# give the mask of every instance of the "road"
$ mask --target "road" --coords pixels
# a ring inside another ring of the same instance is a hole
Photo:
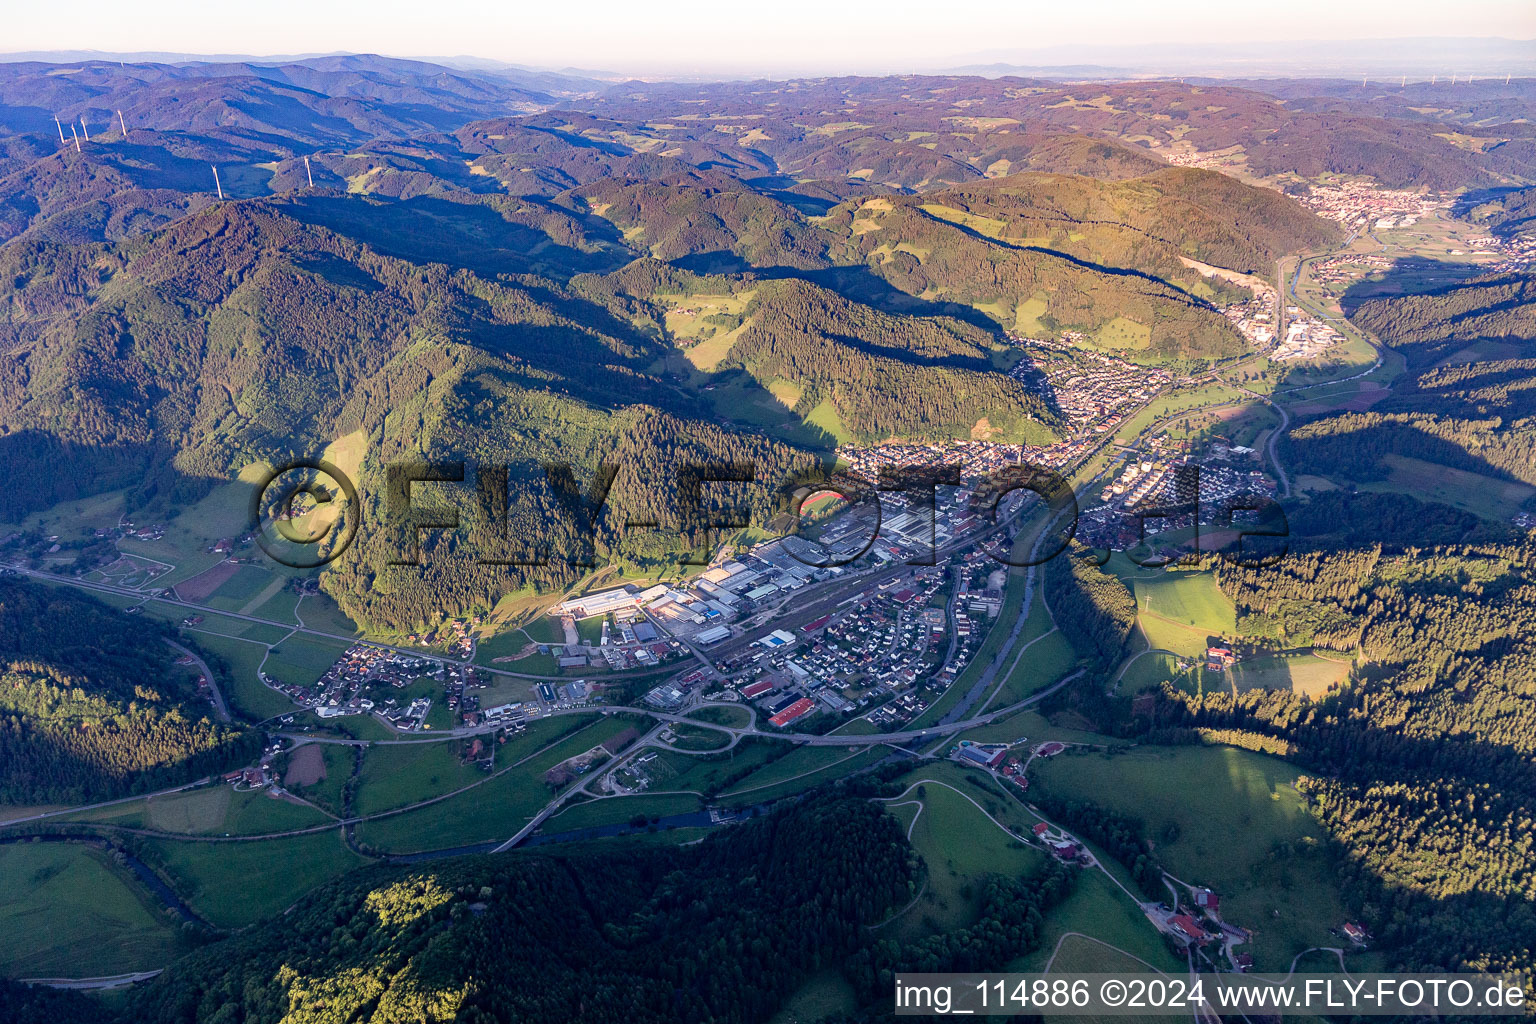
[[[621,712],[641,714],[667,722],[690,725],[721,732],[736,737],[757,737],[775,739],[794,744],[816,746],[861,746],[887,744],[902,744],[910,740],[935,738],[959,732],[1000,719],[1041,701],[1082,675],[1080,670],[1017,702],[989,713],[921,728],[881,733],[852,735],[832,733],[821,735],[783,732],[775,729],[763,730],[754,723],[744,727],[728,726],[688,717],[688,711],[719,705],[702,704],[682,712],[665,712],[648,709],[617,706],[600,706],[556,709],[541,717],[587,714],[611,714]],[[432,736],[413,740],[368,740],[318,735],[297,731],[278,731],[273,734],[300,743],[360,746],[441,742],[492,733],[504,728],[503,723],[436,731]],[[49,813],[62,815],[81,808]]]
[[[1250,396],[1268,405],[1281,416],[1281,425],[1270,432],[1266,446],[1269,462],[1277,477],[1280,485],[1281,497],[1286,498],[1291,497],[1291,488],[1289,478],[1280,462],[1277,451],[1277,445],[1281,436],[1289,429],[1291,418],[1287,410],[1268,396],[1250,389],[1226,379],[1219,374],[1215,374],[1215,378],[1227,386]]]
[[[854,735],[809,735],[760,730],[754,722],[747,727],[732,727],[702,721],[684,714],[650,711],[644,713],[665,723],[680,723],[719,731],[732,736],[732,746],[745,736],[768,738],[799,745],[858,747],[881,745],[899,746],[914,740],[936,739],[1005,718],[1047,698],[1082,675],[1081,670],[1012,705],[965,720],[897,732]],[[367,816],[354,816],[306,828],[277,833],[242,836],[212,836],[184,837],[213,842],[239,842],[318,832],[433,804],[488,780],[480,780],[467,787],[412,805]],[[502,726],[486,726],[446,731],[430,739],[370,741],[282,731],[274,734],[303,745],[307,743],[353,746],[440,742],[494,731]],[[36,814],[0,823],[1,828],[86,812],[139,800],[176,794],[207,784],[208,778],[154,792]],[[551,715],[608,714],[635,709],[607,707],[560,709]],[[123,827],[116,830],[137,834],[158,835],[162,833]],[[648,746],[658,727],[642,741]]]
[[[231,716],[222,694],[218,687],[217,678],[204,660],[194,651],[174,641],[166,639],[165,643],[187,657],[191,658],[203,677],[207,680],[214,708],[220,720],[227,723],[231,721]]]
[[[192,613],[210,614],[313,636],[350,643],[365,642],[372,646],[415,657],[434,657],[451,664],[459,664],[475,668],[477,672],[533,681],[569,682],[568,676],[530,674],[475,664],[425,651],[419,647],[400,647],[352,634],[335,633],[295,624],[149,594],[142,591],[16,566],[7,566],[10,570],[22,575],[45,581],[118,596],[134,598],[142,603],[156,602]],[[676,665],[626,672],[619,679],[632,680],[677,672]],[[295,706],[294,712],[305,710]]]
[[[123,987],[155,978],[163,973],[162,969],[103,977],[73,979],[65,978],[23,978],[18,980],[23,984],[60,989],[83,991],[92,990],[105,990]]]

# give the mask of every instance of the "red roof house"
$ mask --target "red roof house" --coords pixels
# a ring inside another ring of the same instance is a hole
[[[814,706],[814,702],[808,698],[802,698],[769,719],[770,723],[778,728],[786,725],[809,712]]]
[[[1178,915],[1172,918],[1170,922],[1176,930],[1192,942],[1200,943],[1206,940],[1207,934],[1193,918],[1187,915]]]

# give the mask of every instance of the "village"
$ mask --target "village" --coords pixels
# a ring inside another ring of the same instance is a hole
[[[1407,227],[1438,210],[1449,209],[1452,198],[1433,193],[1384,188],[1366,180],[1352,180],[1325,184],[1314,184],[1306,194],[1300,197],[1300,202],[1321,216],[1348,225],[1370,226],[1376,228]]]
[[[388,647],[362,642],[352,644],[312,686],[290,683],[262,671],[257,672],[262,683],[288,696],[298,708],[312,710],[321,719],[371,714],[393,728],[402,731],[420,731],[432,728],[427,720],[436,699],[458,714],[478,710],[478,697],[465,691],[486,686],[487,682],[475,668],[435,658],[410,655]],[[411,695],[387,695],[391,690],[400,691],[411,689]],[[442,691],[437,698],[419,692],[423,690]]]

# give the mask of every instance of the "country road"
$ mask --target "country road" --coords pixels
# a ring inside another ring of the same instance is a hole
[[[93,978],[26,978],[16,979],[22,984],[66,990],[87,991],[97,991],[124,987],[155,978],[163,972],[163,968],[147,971]]]
[[[165,643],[193,660],[203,677],[207,680],[214,708],[220,720],[226,723],[231,721],[231,716],[226,703],[217,683],[217,678],[204,660],[194,651],[174,641],[166,639]]]

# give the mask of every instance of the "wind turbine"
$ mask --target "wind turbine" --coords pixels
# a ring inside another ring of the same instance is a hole
[[[79,135],[75,128],[73,121],[71,125],[72,137],[78,154],[81,151]]]
[[[61,144],[68,144],[62,133],[62,125],[55,114],[54,118],[61,142]]]
[[[309,158],[305,155],[304,162],[308,179],[309,187],[314,188],[313,183],[312,172],[310,166]]]
[[[81,128],[85,141],[90,141],[88,131],[85,120],[82,115],[80,120]]]
[[[119,118],[122,135],[125,141],[127,136],[126,127],[123,118],[122,112],[119,108],[117,111]]]
[[[219,200],[223,200],[221,184],[220,184],[216,166],[211,164],[216,185],[216,189]]]

